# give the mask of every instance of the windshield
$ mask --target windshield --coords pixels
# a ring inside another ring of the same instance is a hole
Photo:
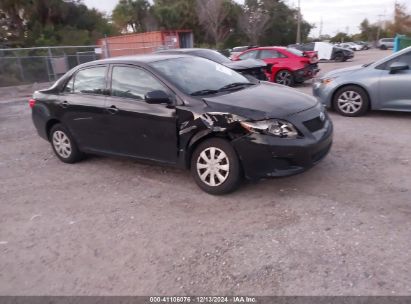
[[[217,51],[211,50],[198,50],[193,53],[194,55],[208,59],[221,64],[226,63],[231,63],[231,60],[226,57]]]
[[[187,94],[192,94],[196,92],[207,91],[216,91],[228,85],[242,83],[247,84],[251,84],[249,80],[240,74],[226,67],[212,61],[203,58],[195,57],[185,57],[183,58],[176,58],[154,62],[150,64],[155,69],[183,92]]]
[[[305,54],[301,51],[294,48],[287,48],[286,50],[291,53],[298,56],[303,57],[304,55]]]

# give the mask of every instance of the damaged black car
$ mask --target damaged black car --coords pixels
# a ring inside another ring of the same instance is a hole
[[[95,154],[127,157],[190,169],[197,184],[205,191],[212,194],[223,194],[236,190],[243,177],[253,180],[269,177],[286,176],[302,172],[316,164],[327,155],[331,147],[333,128],[332,123],[322,105],[313,98],[290,88],[266,82],[250,81],[242,75],[222,65],[202,58],[184,55],[159,55],[151,55],[113,58],[86,63],[70,71],[48,89],[35,92],[29,103],[32,110],[32,118],[39,135],[50,142],[57,157],[65,163],[74,163],[84,158],[85,154]]]

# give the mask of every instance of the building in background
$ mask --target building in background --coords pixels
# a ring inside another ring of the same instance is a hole
[[[172,31],[169,30],[165,31],[159,31],[140,33],[136,33],[103,38],[98,40],[97,43],[101,48],[103,58],[128,55],[143,54],[151,53],[160,50],[174,48],[192,48],[194,43],[193,34],[191,30],[174,30]]]

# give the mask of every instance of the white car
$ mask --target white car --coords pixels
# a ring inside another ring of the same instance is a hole
[[[339,46],[341,47],[350,49],[354,51],[359,51],[363,49],[364,48],[360,45],[353,42],[347,42],[345,43],[341,43]]]

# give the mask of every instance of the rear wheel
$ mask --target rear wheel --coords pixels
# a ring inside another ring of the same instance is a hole
[[[364,89],[357,86],[347,86],[338,90],[335,95],[333,101],[333,105],[335,110],[342,115],[352,117],[364,115],[368,111],[369,103],[369,99],[367,94]]]
[[[241,166],[235,151],[229,142],[223,139],[217,138],[212,138],[203,142],[197,147],[192,155],[191,162],[191,172],[194,179],[199,187],[206,192],[215,195],[227,194],[235,190],[239,186],[241,179]]]
[[[336,53],[335,57],[335,61],[339,62],[343,62],[344,61],[344,57],[343,53],[339,53],[341,52],[337,53]]]
[[[382,50],[387,50],[387,46],[385,45],[381,45],[380,48]]]
[[[294,80],[293,76],[290,71],[286,70],[281,70],[276,74],[275,79],[275,81],[276,83],[288,86],[292,86],[294,84]]]
[[[49,137],[53,150],[58,158],[62,161],[66,163],[74,163],[82,159],[84,155],[78,148],[73,138],[68,130],[64,125],[60,124],[56,124],[51,128]]]

